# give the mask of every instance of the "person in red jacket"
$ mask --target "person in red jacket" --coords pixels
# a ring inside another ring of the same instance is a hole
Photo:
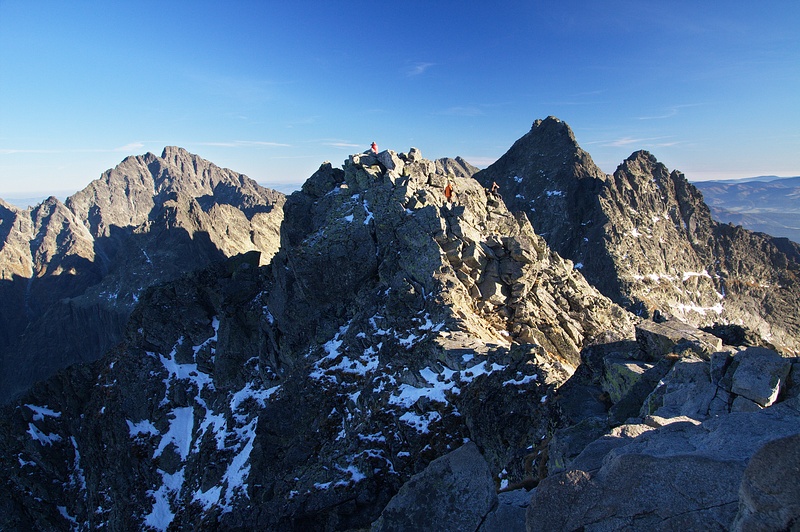
[[[448,203],[452,203],[452,197],[453,189],[452,185],[449,180],[444,190],[444,192],[445,196]]]
[[[378,148],[377,144],[373,141],[371,145],[371,149],[374,154],[377,154],[378,152]]]

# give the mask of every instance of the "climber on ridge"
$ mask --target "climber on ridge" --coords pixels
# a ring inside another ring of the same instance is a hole
[[[453,188],[451,182],[448,180],[447,184],[444,190],[444,193],[448,204],[452,203],[452,198]]]
[[[373,141],[371,145],[371,149],[374,154],[377,154],[378,152],[378,148],[377,144]]]

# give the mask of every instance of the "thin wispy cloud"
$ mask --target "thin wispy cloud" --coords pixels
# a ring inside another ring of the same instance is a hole
[[[120,152],[129,152],[143,148],[144,144],[141,142],[133,142],[113,149],[113,151]]]
[[[103,153],[124,152],[128,153],[132,151],[141,149],[145,145],[141,142],[133,142],[128,144],[114,148],[70,148],[60,149],[56,148],[52,149],[42,148],[0,148],[0,155],[19,154],[59,154],[82,153]]]
[[[476,106],[455,106],[435,113],[435,114],[451,116],[476,116],[485,115],[484,111],[480,108]]]
[[[463,159],[475,166],[481,168],[487,167],[497,161],[498,159],[497,157],[475,156],[464,156]]]
[[[354,143],[345,141],[324,141],[321,145],[334,147],[339,148],[357,148],[361,146],[361,144]]]
[[[427,71],[430,67],[435,66],[435,63],[425,62],[418,62],[413,64],[412,64],[406,72],[406,77],[415,77],[421,75]]]
[[[646,139],[641,139],[629,137],[625,137],[618,139],[602,144],[603,146],[612,147],[620,147],[627,146],[633,144],[640,144]]]
[[[245,147],[291,147],[290,144],[267,141],[250,141],[237,140],[233,141],[205,142],[192,143],[203,146],[226,147],[232,148]]]
[[[667,140],[661,140],[664,139],[668,139],[668,137],[660,137],[642,138],[627,136],[623,137],[611,140],[604,140],[585,142],[584,145],[595,145],[603,147],[626,147],[632,145],[651,148],[654,147],[669,147],[684,143],[683,141]]]
[[[187,73],[186,77],[192,85],[206,93],[219,98],[230,99],[242,102],[253,103],[266,101],[274,98],[276,91],[276,87],[293,84],[295,82],[288,80],[279,81],[245,76],[229,76],[205,71],[201,73],[193,72]]]
[[[685,104],[673,106],[668,108],[664,113],[656,115],[649,116],[645,116],[635,117],[639,120],[652,120],[665,119],[673,117],[679,114],[679,112],[681,109],[703,105],[699,103],[692,104]]]

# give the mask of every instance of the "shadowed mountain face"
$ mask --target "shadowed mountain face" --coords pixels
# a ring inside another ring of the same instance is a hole
[[[268,262],[277,249],[284,196],[259,186],[247,177],[216,166],[179,148],[167,147],[161,157],[151,154],[129,158],[62,203],[52,197],[32,209],[22,210],[0,201],[0,284],[2,325],[0,332],[3,374],[0,399],[4,401],[33,383],[72,363],[94,360],[121,340],[126,320],[144,288],[174,278],[218,260],[251,250],[262,251],[262,262]]]
[[[475,175],[487,187],[496,181],[509,208],[525,215],[553,249],[576,264],[591,283],[616,302],[643,315],[651,315],[657,310],[701,327],[723,322],[744,325],[755,329],[764,339],[792,353],[800,350],[800,321],[796,318],[800,289],[798,282],[800,247],[785,240],[714,222],[700,192],[678,171],[670,171],[646,151],[635,152],[611,175],[604,175],[577,143],[569,126],[554,117],[534,122],[532,130],[516,142],[496,163]]]
[[[746,180],[726,181],[707,181],[694,183],[703,194],[705,201],[710,207],[713,217],[720,222],[741,225],[750,230],[757,231],[780,237],[786,237],[796,243],[800,242],[800,177],[772,179],[768,181],[755,178]]]

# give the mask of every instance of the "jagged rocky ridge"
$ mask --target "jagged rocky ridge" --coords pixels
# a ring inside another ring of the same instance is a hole
[[[122,339],[126,321],[143,288],[177,277],[215,261],[254,249],[260,250],[265,264],[277,250],[284,195],[261,187],[245,176],[217,166],[180,148],[167,147],[160,157],[150,153],[143,156],[129,157],[63,203],[52,197],[32,209],[22,210],[0,201],[0,319],[0,348],[3,376],[0,386],[0,401],[4,402],[37,381],[72,363],[95,360]]]
[[[14,516],[5,526],[59,527],[73,520],[79,527],[105,524],[111,528],[272,527],[338,529],[369,526],[403,482],[435,458],[471,439],[482,448],[495,476],[532,477],[524,456],[550,431],[549,394],[571,375],[589,338],[611,330],[619,337],[632,337],[634,318],[590,287],[571,263],[551,252],[524,217],[516,218],[471,178],[454,178],[457,202],[447,206],[443,191],[448,177],[413,149],[407,154],[355,155],[339,170],[326,163],[286,204],[281,248],[269,267],[257,268],[258,259],[246,257],[144,293],[131,319],[125,344],[94,365],[74,367],[36,388],[11,410],[3,425],[3,454],[9,473],[5,515]]]
[[[723,323],[745,326],[757,332],[767,343],[794,355],[800,351],[800,323],[797,310],[800,299],[800,246],[792,242],[713,221],[700,193],[679,171],[670,171],[646,151],[634,152],[611,176],[604,174],[578,145],[569,125],[553,117],[535,121],[530,131],[520,139],[497,162],[475,175],[486,187],[496,180],[510,210],[527,214],[536,230],[556,252],[576,263],[589,281],[612,300],[646,317],[659,311],[700,327]]]
[[[762,341],[736,325],[712,329],[729,342],[675,320],[647,322],[619,308],[588,285],[572,262],[551,251],[522,215],[514,215],[468,176],[473,169],[456,161],[425,161],[414,148],[408,153],[354,154],[340,170],[325,163],[286,204],[280,251],[269,266],[259,268],[257,256],[246,255],[145,292],[131,319],[124,345],[93,365],[76,365],[32,390],[0,418],[0,454],[6,477],[0,512],[8,529],[163,528],[373,529],[502,530],[568,529],[787,528],[800,516],[795,488],[785,473],[798,467],[798,362],[768,349],[739,346]],[[444,202],[447,171],[456,191],[454,205]]]

